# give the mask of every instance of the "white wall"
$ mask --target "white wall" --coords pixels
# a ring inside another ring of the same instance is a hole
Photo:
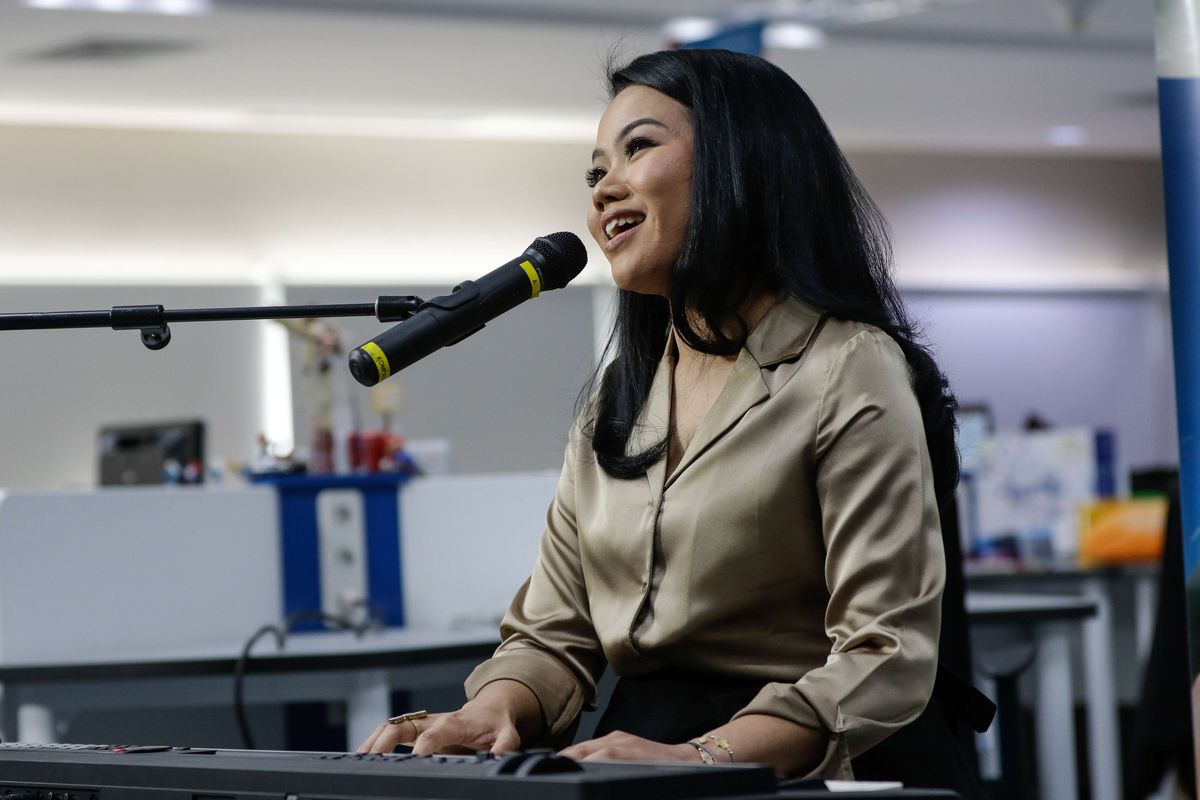
[[[1083,425],[1115,432],[1118,468],[1160,467],[1179,463],[1165,293],[1157,292],[1000,292],[986,293],[910,291],[904,293],[912,312],[926,324],[940,363],[961,403],[988,405],[998,429],[1017,430],[1031,413],[1057,426]]]
[[[137,332],[102,329],[35,331],[0,331],[0,487],[45,488],[94,485],[97,471],[96,435],[100,424],[193,418],[206,420],[209,457],[240,458],[253,454],[255,436],[265,425],[261,377],[264,366],[261,323],[173,324],[171,344],[159,352],[144,349]],[[173,308],[261,304],[261,292],[251,287],[188,287],[74,286],[0,286],[0,312],[107,309],[114,305],[161,303]]]
[[[1166,271],[1161,168],[1156,161],[1119,158],[1054,158],[1033,156],[894,154],[852,154],[850,162],[892,225],[898,278],[914,315],[926,324],[928,335],[961,401],[988,404],[1000,428],[1017,428],[1034,411],[1054,424],[1104,427],[1117,432],[1119,463],[1133,467],[1172,464],[1178,460]]]
[[[849,161],[892,225],[898,277],[902,283],[923,288],[1129,288],[1149,284],[1166,285],[1166,260],[1161,163],[1146,159],[908,153],[854,154]]]
[[[583,231],[587,196],[583,173],[588,164],[588,149],[574,145],[122,131],[0,128],[0,281],[19,274],[21,280],[45,281],[61,275],[75,281],[104,267],[105,275],[127,274],[140,282],[277,280],[282,283],[451,284],[509,260],[539,235],[559,230]],[[594,269],[603,275],[598,251],[592,250]]]

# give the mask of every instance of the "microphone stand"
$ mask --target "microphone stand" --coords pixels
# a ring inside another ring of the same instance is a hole
[[[184,309],[170,311],[159,305],[115,306],[108,310],[58,312],[0,313],[0,330],[35,330],[109,327],[113,330],[139,330],[143,346],[151,350],[161,350],[172,340],[168,323],[187,322],[365,316],[375,316],[380,323],[406,320],[424,305],[424,300],[415,296],[379,296],[374,303]]]

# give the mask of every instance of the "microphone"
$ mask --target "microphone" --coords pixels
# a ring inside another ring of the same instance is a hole
[[[537,238],[521,255],[477,280],[464,282],[455,287],[450,294],[427,301],[411,318],[389,329],[352,351],[349,356],[349,367],[354,379],[366,386],[372,386],[439,349],[459,342],[481,329],[489,321],[526,300],[536,297],[543,291],[561,288],[581,272],[587,261],[587,253],[580,238],[571,232],[560,232]]]

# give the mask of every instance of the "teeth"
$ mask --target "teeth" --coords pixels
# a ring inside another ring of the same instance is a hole
[[[631,226],[641,222],[643,218],[632,216],[623,216],[611,219],[605,226],[605,233],[609,239],[613,238],[617,229],[627,225]]]

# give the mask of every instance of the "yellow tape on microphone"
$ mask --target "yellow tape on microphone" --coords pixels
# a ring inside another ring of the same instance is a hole
[[[540,275],[529,260],[520,262],[521,268],[525,271],[531,283],[532,292],[531,297],[535,298],[539,296],[541,288],[541,284]]]
[[[387,379],[391,374],[391,367],[386,355],[378,345],[372,341],[363,345],[361,349],[369,355],[375,363],[379,376],[380,381]]]

